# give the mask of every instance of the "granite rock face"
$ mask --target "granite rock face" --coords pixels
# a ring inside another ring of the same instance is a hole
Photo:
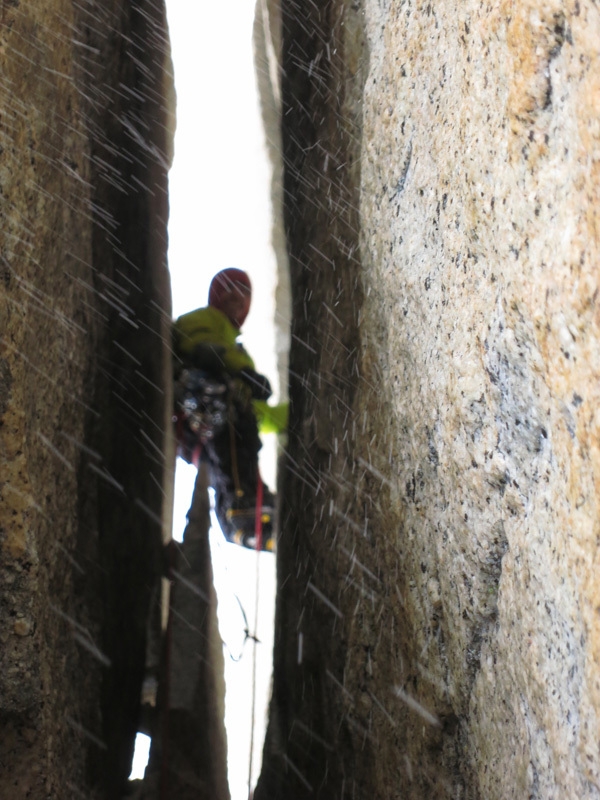
[[[290,395],[292,399],[288,469],[283,481],[274,695],[264,770],[256,797],[324,797],[599,798],[600,790],[599,422],[600,365],[599,290],[600,18],[593,3],[417,4],[392,0],[339,1],[318,8],[311,2],[283,2],[282,110],[285,210],[293,301]]]
[[[152,593],[158,585],[163,501],[168,486],[166,422],[170,411],[167,340],[170,300],[166,263],[166,175],[169,159],[169,50],[162,4],[137,2],[70,3],[59,0],[29,3],[12,0],[1,4],[0,17],[0,465],[0,797],[10,798],[120,797],[129,770],[144,666],[146,630]]]
[[[157,713],[154,726],[150,759],[138,797],[142,800],[160,800],[171,797],[183,800],[230,800],[227,778],[227,745],[224,721],[224,699],[225,693],[223,643],[219,632],[209,539],[210,519],[209,480],[207,466],[202,466],[198,473],[182,545],[171,543],[167,572],[170,584],[169,615],[164,645]]]

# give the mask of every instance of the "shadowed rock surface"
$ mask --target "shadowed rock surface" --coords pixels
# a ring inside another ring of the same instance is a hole
[[[0,570],[0,797],[10,798],[120,797],[128,774],[138,718],[150,600],[159,578],[162,518],[169,515],[169,443],[165,427],[170,415],[168,332],[170,295],[166,266],[167,172],[171,146],[168,108],[172,101],[169,49],[162,4],[145,2],[120,3],[13,2],[0,7],[1,122],[0,135]]]

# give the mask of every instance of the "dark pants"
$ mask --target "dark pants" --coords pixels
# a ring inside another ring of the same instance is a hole
[[[179,455],[189,463],[197,463],[198,457],[209,466],[210,484],[215,491],[216,512],[223,534],[232,541],[240,526],[254,528],[254,513],[257,501],[258,459],[261,443],[251,398],[251,387],[240,379],[190,363],[181,373],[175,382],[175,407],[177,418],[176,429]],[[273,508],[274,498],[265,486],[263,492],[263,504]],[[191,417],[186,416],[185,407],[190,398],[197,404]],[[228,511],[237,511],[235,525],[228,517]],[[249,514],[238,513],[247,509]]]
[[[258,454],[261,447],[256,418],[251,403],[243,403],[230,398],[228,406],[228,419],[226,424],[214,437],[203,445],[201,458],[209,464],[211,485],[215,489],[216,501],[216,513],[223,532],[229,538],[231,525],[227,519],[226,512],[231,509],[253,509],[256,504],[258,469]]]

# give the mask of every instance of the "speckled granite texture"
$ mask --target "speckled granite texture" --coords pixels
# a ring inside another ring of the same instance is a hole
[[[293,297],[290,448],[283,498],[274,699],[260,797],[453,798],[480,800],[600,798],[599,380],[600,16],[593,2],[423,3],[371,0],[325,4],[283,0],[283,151],[286,169],[285,202]]]
[[[403,509],[409,559],[417,576],[410,603],[418,607],[416,630],[434,694],[444,698],[461,717],[472,776],[479,797],[600,797],[600,603],[599,576],[600,379],[598,250],[600,137],[600,16],[593,3],[525,3],[420,5],[370,2],[365,8],[372,62],[365,88],[362,152],[361,237],[367,295],[364,326],[371,367],[382,376],[391,430],[369,458],[393,480],[390,501]],[[431,618],[436,617],[442,639],[426,635]]]

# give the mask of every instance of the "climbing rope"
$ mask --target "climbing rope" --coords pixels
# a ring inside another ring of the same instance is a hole
[[[164,663],[165,673],[163,707],[162,730],[160,781],[160,800],[169,800],[168,793],[168,773],[169,739],[170,683],[172,635],[172,618],[171,601],[173,581],[173,575],[175,564],[175,550],[172,545],[168,551],[167,579],[169,583],[168,592],[168,608],[167,625],[165,635],[165,659]]]
[[[259,595],[260,555],[262,547],[262,516],[263,494],[263,483],[260,474],[257,469],[257,481],[255,527],[256,553],[255,590],[255,609],[254,630],[256,633],[258,626]],[[254,739],[256,715],[256,667],[257,647],[258,639],[253,638],[252,682],[251,723],[249,757],[248,786],[248,794],[249,800],[252,796],[252,767],[254,747]]]
[[[234,482],[236,498],[244,495],[240,482],[236,447],[235,440],[236,433],[234,423],[234,410],[233,401],[230,395],[228,399],[228,423],[229,429],[230,451],[232,470],[232,475]]]

